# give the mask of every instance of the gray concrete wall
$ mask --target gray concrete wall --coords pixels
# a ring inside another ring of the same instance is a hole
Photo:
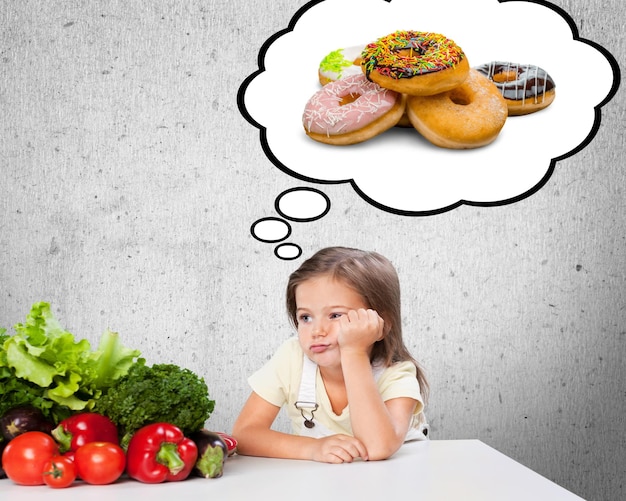
[[[139,348],[150,362],[174,362],[204,375],[217,404],[208,426],[228,432],[248,393],[245,377],[266,360],[281,341],[291,334],[283,308],[283,286],[298,262],[276,259],[272,245],[254,240],[249,231],[253,221],[274,214],[274,198],[289,187],[307,185],[277,170],[262,152],[258,131],[239,114],[235,97],[242,80],[256,69],[258,49],[267,38],[285,26],[303,1],[228,0],[131,2],[6,0],[0,8],[0,113],[0,325],[7,327],[23,320],[33,301],[48,300],[65,328],[95,343],[105,327],[120,332],[126,344]],[[404,217],[377,210],[346,185],[317,185],[332,201],[331,211],[319,221],[293,224],[292,240],[308,255],[325,245],[346,245],[378,250],[396,263],[403,284],[406,341],[425,366],[433,389],[428,411],[435,439],[477,438],[587,499],[617,500],[625,497],[626,394],[623,356],[626,342],[625,254],[624,87],[602,111],[602,123],[590,146],[560,162],[544,189],[515,204],[489,208],[464,207],[431,217]],[[625,57],[621,0],[555,0],[574,20],[582,36],[604,46],[623,64]]]

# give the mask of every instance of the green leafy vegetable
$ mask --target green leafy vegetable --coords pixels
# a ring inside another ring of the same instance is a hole
[[[140,352],[123,346],[117,334],[108,330],[103,333],[97,350],[92,350],[89,342],[85,339],[77,341],[73,334],[65,330],[51,312],[49,303],[40,302],[33,305],[24,323],[14,325],[15,334],[10,336],[0,331],[0,414],[15,405],[30,404],[41,409],[45,415],[59,421],[73,412],[93,409],[95,402],[109,387],[135,364],[143,364],[144,360],[139,358]]]
[[[7,367],[0,367],[0,416],[4,415],[8,410],[23,405],[31,405],[41,410],[45,417],[56,423],[68,417],[71,413],[70,409],[51,400],[45,396],[45,389],[16,377]]]
[[[160,422],[167,422],[180,428],[186,436],[200,429],[213,411],[215,402],[209,398],[207,385],[204,380],[191,371],[172,364],[157,364],[150,366],[143,364],[135,364],[130,369],[127,375],[121,378],[96,402],[95,411],[107,416],[117,425],[122,437],[121,441],[122,445],[126,444],[134,432],[145,425]]]

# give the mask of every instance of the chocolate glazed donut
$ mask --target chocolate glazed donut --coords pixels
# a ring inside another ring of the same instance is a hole
[[[555,82],[545,70],[535,65],[497,61],[493,61],[474,68],[491,80],[500,91],[507,103],[510,116],[517,115],[523,115],[535,112],[545,108],[553,102],[555,95]]]

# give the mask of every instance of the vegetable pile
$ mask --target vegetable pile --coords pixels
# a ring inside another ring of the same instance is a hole
[[[139,351],[124,346],[117,333],[107,330],[102,335],[97,349],[93,350],[87,340],[78,340],[61,326],[52,313],[47,302],[33,304],[25,322],[14,325],[15,335],[8,335],[5,328],[0,330],[0,478],[7,477],[19,485],[47,485],[57,488],[70,486],[78,479],[90,484],[101,485],[116,482],[121,476],[147,483],[184,480],[190,476],[216,478],[222,475],[225,459],[236,451],[236,439],[227,435],[202,428],[214,409],[215,402],[209,398],[208,388],[204,380],[190,370],[171,364],[147,365]]]
[[[123,444],[127,445],[132,435],[146,423],[167,422],[177,425],[186,435],[199,430],[214,409],[214,401],[208,399],[208,390],[205,382],[191,371],[171,364],[159,364],[149,367],[142,364],[136,364],[120,379],[96,402],[95,411],[107,416],[115,422],[123,435],[121,439]]]
[[[46,418],[59,421],[75,412],[93,409],[96,401],[117,379],[126,374],[132,365],[145,362],[139,356],[139,351],[123,347],[117,333],[108,330],[103,333],[97,350],[92,350],[88,340],[76,341],[73,335],[62,327],[51,312],[49,303],[40,302],[33,305],[24,323],[15,324],[15,335],[9,336],[4,328],[0,334],[0,416],[14,406],[29,404],[41,410]]]

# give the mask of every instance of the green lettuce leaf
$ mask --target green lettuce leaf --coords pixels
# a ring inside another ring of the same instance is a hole
[[[77,341],[72,333],[65,330],[51,312],[49,303],[40,302],[34,304],[24,323],[14,325],[16,335],[0,337],[0,369],[4,367],[10,370],[12,376],[31,385],[44,389],[43,397],[62,406],[66,406],[73,411],[91,410],[94,406],[95,402],[114,381],[127,373],[129,368],[135,363],[143,364],[144,360],[139,358],[141,352],[123,346],[117,334],[108,330],[103,332],[98,350],[92,350],[89,342],[85,339]],[[0,397],[7,398],[5,391]]]
[[[146,359],[138,358],[141,353],[137,350],[125,347],[122,343],[118,333],[107,329],[101,336],[98,348],[96,352],[95,375],[94,385],[98,388],[108,388],[119,378],[127,374],[131,366],[137,363],[144,365]]]

